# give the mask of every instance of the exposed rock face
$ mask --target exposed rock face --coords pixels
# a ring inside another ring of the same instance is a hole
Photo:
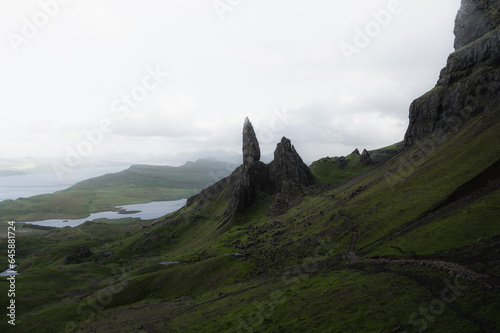
[[[340,168],[344,168],[348,165],[348,161],[344,156],[340,156],[338,159],[338,164]]]
[[[309,168],[303,161],[300,156],[296,151],[290,140],[284,137],[283,137],[281,141],[277,146],[274,153],[274,160],[269,164],[270,178],[275,187],[275,190],[280,190],[283,183],[287,181],[295,184],[300,188],[309,186],[314,184],[314,178]]]
[[[294,183],[289,181],[285,181],[282,186],[280,192],[277,194],[275,203],[272,205],[267,213],[268,216],[275,216],[286,213],[288,210],[301,202],[305,192]]]
[[[226,214],[233,214],[244,211],[256,200],[259,193],[266,195],[277,195],[276,203],[271,209],[269,214],[280,214],[299,202],[303,196],[302,189],[315,183],[314,178],[311,172],[294,148],[289,139],[283,138],[276,148],[273,161],[268,165],[260,161],[260,148],[252,125],[248,118],[244,122],[243,135],[243,164],[239,167],[228,177],[205,189],[199,194],[188,199],[187,206],[191,205],[198,201],[202,202],[207,198],[217,197],[223,192],[223,198],[230,200],[226,210]]]
[[[269,180],[267,166],[263,162],[258,161],[250,164],[245,164],[236,170],[231,177],[233,180],[230,186],[228,193],[230,201],[226,212],[231,214],[241,212],[253,204],[256,198],[259,190],[267,192],[269,185]]]
[[[370,155],[366,149],[364,149],[361,155],[360,162],[361,163],[368,166],[369,165],[373,165],[374,163],[371,158]]]
[[[243,165],[236,170],[233,179],[230,189],[231,196],[227,211],[230,212],[241,212],[251,205],[257,197],[257,191],[265,188],[268,179],[266,167],[264,163],[260,162],[260,147],[251,123],[247,117],[244,123],[242,141],[243,161]]]
[[[260,161],[260,157],[261,157],[259,144],[257,140],[255,132],[251,123],[247,117],[244,122],[243,135],[243,164],[249,163],[256,162]]]
[[[450,55],[446,67],[442,70],[437,84],[435,88],[412,103],[410,107],[410,116],[409,126],[405,136],[405,147],[409,147],[431,134],[435,134],[438,139],[443,139],[448,132],[457,130],[466,124],[469,119],[483,112],[496,109],[500,103],[500,10],[500,2],[489,0],[463,0],[461,8],[457,16],[455,32],[456,36],[455,47],[460,49]]]
[[[459,10],[455,22],[454,33],[456,37],[454,45],[455,49],[456,50],[482,37],[486,34],[494,29],[495,25],[493,16],[489,11],[494,5],[498,5],[498,1],[490,0],[491,1],[467,0],[462,0],[461,8]]]

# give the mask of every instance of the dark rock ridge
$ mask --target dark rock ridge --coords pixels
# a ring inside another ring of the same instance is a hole
[[[268,214],[273,215],[284,213],[287,209],[300,202],[303,195],[303,189],[314,184],[315,180],[310,170],[296,151],[290,140],[284,137],[278,144],[274,153],[274,159],[269,165],[260,161],[260,148],[251,122],[246,118],[244,123],[243,134],[243,164],[239,167],[228,177],[205,189],[199,194],[188,199],[187,205],[191,206],[196,202],[202,203],[207,199],[220,198],[230,200],[225,213],[232,215],[243,211],[253,204],[259,195],[269,196],[276,195],[276,202],[271,208]]]
[[[500,2],[488,0],[463,0],[455,22],[455,45],[456,51],[449,56],[446,67],[442,70],[439,79],[435,88],[413,102],[410,107],[409,119],[409,126],[405,135],[405,147],[410,147],[431,134],[435,135],[436,141],[446,138],[447,133],[455,131],[462,127],[472,118],[482,113],[498,108],[500,100]]]

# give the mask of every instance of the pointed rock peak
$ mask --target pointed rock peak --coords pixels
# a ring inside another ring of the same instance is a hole
[[[281,143],[282,147],[288,150],[291,150],[292,149],[291,140],[290,140],[287,138],[286,137],[282,137],[281,142],[280,140],[280,145]]]
[[[309,169],[295,149],[290,140],[283,136],[280,143],[278,143],[274,153],[274,159],[270,166],[270,176],[276,186],[278,191],[284,181],[290,181],[301,187],[306,187],[314,184],[314,177]]]
[[[358,149],[357,148],[351,153],[354,154],[360,155],[360,153]]]
[[[260,153],[260,149],[259,144],[257,140],[256,134],[250,121],[247,116],[244,123],[243,132],[243,164],[251,163],[259,161],[261,156]]]
[[[286,155],[288,159],[289,158],[292,157],[292,159],[298,160],[302,161],[291,142],[288,138],[284,137],[283,136],[280,142],[281,143],[278,143],[274,152],[274,160],[279,160],[285,158]]]
[[[360,162],[365,165],[370,165],[374,164],[374,163],[371,158],[370,155],[366,149],[364,149],[361,156]]]

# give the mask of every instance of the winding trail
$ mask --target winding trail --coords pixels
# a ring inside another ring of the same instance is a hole
[[[80,230],[78,227],[75,227],[75,229],[76,229],[81,233],[85,235],[88,235],[92,241],[94,239],[93,236]]]
[[[479,281],[485,284],[481,279],[489,278],[489,275],[481,274],[471,270],[466,267],[456,263],[439,260],[429,260],[407,259],[390,259],[380,258],[376,259],[370,258],[366,258],[359,261],[361,263],[393,264],[404,265],[409,265],[424,266],[441,269],[456,277],[466,279],[470,281]]]
[[[350,264],[358,263],[391,265],[389,264],[406,265],[423,266],[441,269],[458,278],[462,278],[474,282],[480,282],[490,288],[493,286],[483,280],[491,278],[487,275],[478,273],[460,264],[441,260],[435,260],[429,259],[425,260],[413,259],[399,259],[377,258],[368,258],[360,259],[355,252],[355,247],[358,236],[358,232],[355,227],[353,220],[349,217],[336,212],[336,217],[344,218],[349,224],[348,226],[349,230],[352,234],[351,243],[347,252],[346,255],[349,260]],[[341,207],[345,207],[344,202],[340,199],[333,196],[327,196],[337,201]],[[399,251],[404,252],[401,248],[397,248]]]

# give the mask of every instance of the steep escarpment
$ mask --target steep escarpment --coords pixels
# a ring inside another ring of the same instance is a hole
[[[500,2],[493,0],[463,0],[461,7],[458,12],[456,17],[455,24],[454,33],[456,37],[454,45],[456,50],[482,37],[486,34],[494,29],[500,23],[500,19],[498,15],[500,8]]]
[[[472,118],[482,113],[494,110],[500,105],[500,7],[499,1],[463,0],[461,8],[456,19],[455,36],[455,47],[456,51],[449,56],[446,67],[441,71],[439,79],[435,88],[412,103],[410,107],[409,126],[405,136],[405,146],[409,147],[431,134],[435,134],[439,142],[447,138],[447,133],[453,132],[461,128]]]
[[[274,155],[274,159],[269,165],[260,161],[260,147],[251,123],[247,117],[244,123],[242,139],[243,164],[234,171],[230,176],[207,188],[197,195],[190,198],[187,203],[188,207],[197,202],[201,203],[208,199],[221,196],[221,198],[229,201],[225,214],[231,215],[242,212],[253,204],[259,193],[269,196],[278,194],[277,203],[280,209],[270,209],[270,214],[274,215],[282,212],[284,207],[292,206],[300,201],[301,194],[303,189],[315,183],[314,177],[309,169],[295,149],[290,140],[284,137],[277,145]]]

